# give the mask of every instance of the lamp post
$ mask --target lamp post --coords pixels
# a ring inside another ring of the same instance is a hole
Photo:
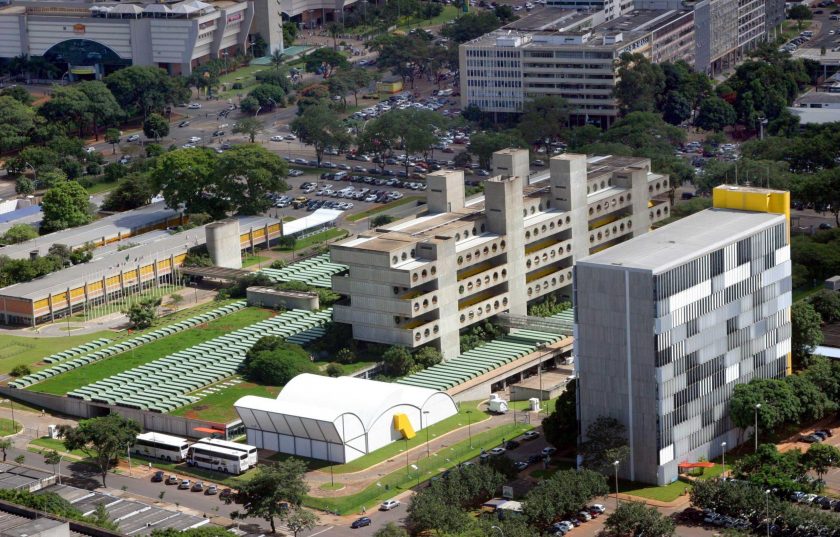
[[[493,525],[492,527],[491,525],[491,529],[498,530],[499,534],[503,537],[505,537],[504,534],[503,530],[498,526]]]
[[[132,469],[130,451],[130,444],[127,444],[128,465],[129,467],[129,477],[131,477],[132,473]]]
[[[754,451],[757,452],[758,444],[758,411],[761,407],[761,403],[757,403],[754,408]]]
[[[619,485],[618,484],[618,469],[620,462],[617,460],[613,462],[613,463],[615,475],[615,492],[616,504],[618,505],[619,501],[618,496]]]
[[[721,441],[722,453],[722,460],[723,472],[721,473],[725,474],[725,454],[726,450],[727,442],[723,441],[722,443]]]
[[[765,490],[766,506],[766,535],[769,537],[770,535],[770,529],[769,506],[769,496],[771,491],[768,489],[769,490]]]
[[[471,437],[471,416],[472,410],[467,410],[466,413],[468,420],[468,428],[469,446],[470,450],[472,448]]]
[[[426,437],[427,457],[430,457],[429,435],[428,419],[428,415],[431,411],[423,411],[422,414],[426,416],[425,420]]]
[[[404,438],[405,443],[406,463],[406,472],[408,476],[409,474],[409,464],[408,443],[408,439]]]
[[[61,463],[63,459],[64,455],[60,455],[57,467],[57,476],[58,484],[61,485]]]

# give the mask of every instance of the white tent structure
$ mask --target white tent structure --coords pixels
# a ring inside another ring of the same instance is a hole
[[[339,463],[346,463],[422,429],[457,413],[457,407],[450,395],[436,390],[348,377],[334,378],[309,374],[301,374],[292,379],[275,399],[253,396],[242,397],[234,405],[247,430],[247,443],[263,449]]]

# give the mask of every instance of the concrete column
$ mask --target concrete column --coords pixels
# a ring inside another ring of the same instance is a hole
[[[439,241],[436,245],[436,259],[442,261],[436,264],[438,271],[437,279],[438,287],[438,307],[440,334],[438,345],[444,361],[457,357],[460,353],[458,296],[457,265],[452,260],[456,259],[455,240],[451,239]]]
[[[53,298],[52,293],[48,293],[48,301],[50,317],[51,321],[54,321],[54,315]]]
[[[507,177],[512,176],[520,176],[523,180],[523,184],[528,184],[528,177],[530,173],[530,168],[529,151],[526,149],[512,149],[510,148],[494,152],[492,156],[492,175],[499,175]]]
[[[587,203],[587,156],[582,154],[564,154],[550,158],[550,188],[552,204],[556,209],[568,212],[571,220],[572,255],[573,262],[589,255],[589,219]]]
[[[214,265],[226,268],[233,268],[237,269],[242,268],[239,221],[235,219],[231,219],[212,223],[205,226],[207,248]],[[251,245],[253,248],[253,235],[249,233]]]
[[[485,181],[486,226],[488,231],[505,236],[507,268],[508,272],[509,312],[518,315],[525,315],[527,311],[526,270],[525,259],[522,254],[525,245],[523,217],[523,178],[519,176],[502,177],[498,176]]]
[[[460,170],[443,170],[427,175],[427,202],[430,213],[437,213],[448,212],[458,210],[464,207],[465,194],[464,183],[464,173]]]
[[[633,237],[646,233],[649,229],[651,222],[649,214],[648,202],[651,196],[649,190],[647,178],[650,170],[650,161],[646,161],[646,164],[640,167],[632,168],[613,174],[613,185],[629,188],[632,196],[631,203],[632,217],[631,217]]]

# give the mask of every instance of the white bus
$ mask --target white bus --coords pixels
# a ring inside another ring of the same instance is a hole
[[[210,469],[216,471],[238,475],[246,471],[251,467],[248,462],[248,453],[206,443],[197,443],[190,446],[187,461],[191,466]]]
[[[257,465],[258,457],[258,450],[255,446],[214,438],[202,438],[197,441],[197,444],[205,443],[234,450],[243,452],[248,454],[248,458],[247,460],[250,467],[254,467]]]
[[[135,443],[132,447],[132,451],[136,454],[152,458],[162,459],[168,461],[183,462],[186,458],[188,453],[189,443],[186,439],[159,433],[151,432],[137,435]]]

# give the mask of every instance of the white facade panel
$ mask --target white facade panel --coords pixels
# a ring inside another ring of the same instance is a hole
[[[724,273],[724,283],[725,287],[729,287],[735,284],[745,280],[750,277],[751,273],[750,263],[748,262],[729,270]]]
[[[154,19],[150,23],[152,55],[154,62],[163,63],[188,63],[193,56],[194,43],[196,39],[197,23],[192,20]]]
[[[64,41],[75,39],[82,39],[96,42],[109,48],[124,59],[132,59],[129,20],[115,19],[97,19],[77,18],[59,19],[30,17],[28,23],[30,55],[42,56],[53,46]],[[76,26],[80,24],[83,30]]]
[[[23,40],[20,32],[21,18],[15,14],[10,16],[0,16],[0,57],[5,57],[10,58],[18,56],[24,53],[22,44]]]
[[[664,448],[660,450],[659,455],[659,465],[670,463],[674,458],[674,444],[670,444]]]

